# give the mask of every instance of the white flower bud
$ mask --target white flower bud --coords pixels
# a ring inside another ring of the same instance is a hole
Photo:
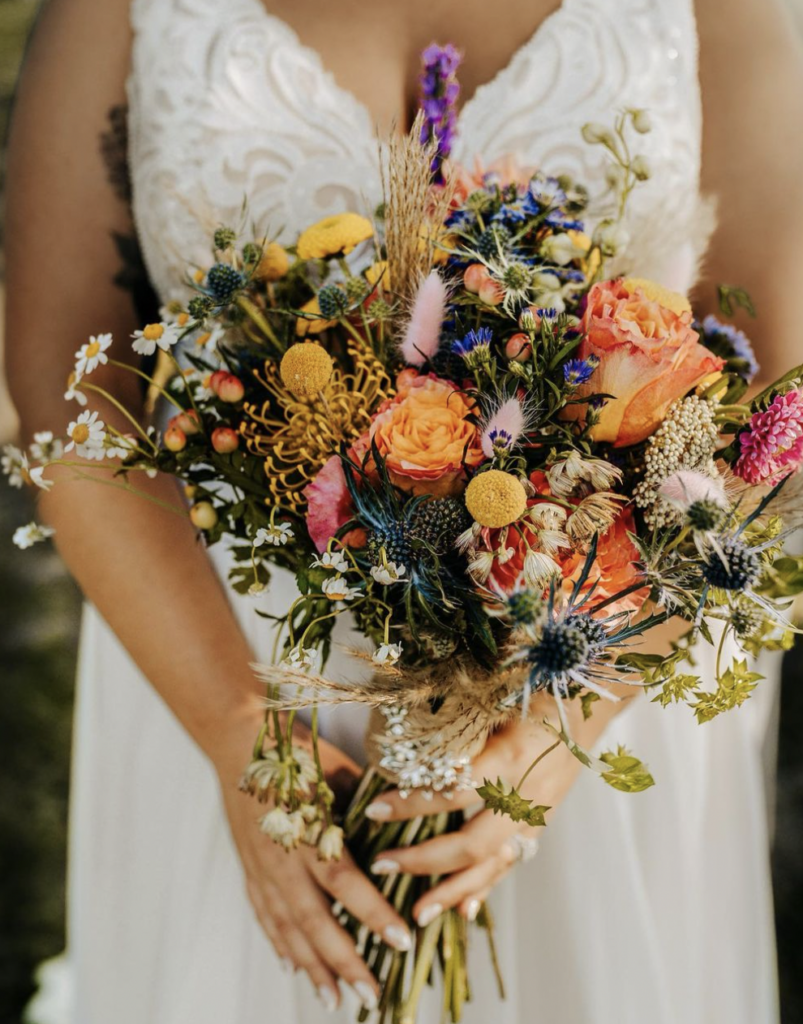
[[[618,163],[609,163],[605,171],[605,176],[606,182],[610,188],[617,189],[622,185],[625,174],[625,169]]]
[[[600,222],[594,233],[593,240],[595,244],[599,246],[603,256],[614,256],[629,244],[629,234],[620,222],[607,219]]]
[[[614,136],[611,130],[603,124],[594,122],[590,122],[583,125],[581,131],[582,136],[585,142],[591,144],[601,144],[613,149],[615,148],[615,141]]]
[[[652,128],[652,120],[648,111],[642,108],[631,110],[631,115],[633,127],[638,133],[643,134],[649,133]]]
[[[317,850],[319,859],[323,861],[336,861],[341,859],[344,845],[342,828],[331,824],[329,827],[325,829],[318,842]]]
[[[647,181],[651,176],[651,169],[648,160],[642,155],[636,155],[631,161],[630,168],[638,181]]]
[[[541,254],[549,261],[562,266],[583,255],[585,250],[580,246],[567,233],[562,233],[548,236],[541,245]]]

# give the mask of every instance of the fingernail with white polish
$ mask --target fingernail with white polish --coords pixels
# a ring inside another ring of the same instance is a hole
[[[473,922],[476,921],[478,915],[481,907],[480,901],[476,899],[470,899],[466,907],[466,917],[469,922]]]
[[[417,918],[418,927],[424,928],[434,921],[443,911],[443,905],[436,903],[422,909]]]
[[[280,966],[283,972],[287,974],[293,974],[295,970],[295,967],[292,961],[289,957],[282,957],[280,960]]]
[[[320,1000],[327,1012],[332,1013],[337,1009],[338,1001],[336,993],[328,986],[320,985],[317,991]]]
[[[371,872],[375,874],[384,875],[398,873],[400,870],[400,865],[394,860],[386,858],[380,858],[371,865]]]
[[[368,983],[363,981],[354,982],[352,986],[363,1006],[367,1009],[372,1010],[376,1008],[378,1002],[376,993]]]
[[[369,804],[365,811],[365,815],[369,820],[380,821],[388,820],[392,811],[392,807],[389,803],[382,801],[375,801]]]
[[[388,945],[397,950],[404,952],[409,951],[412,947],[412,937],[408,931],[403,927],[392,925],[388,925],[383,932],[383,937]]]

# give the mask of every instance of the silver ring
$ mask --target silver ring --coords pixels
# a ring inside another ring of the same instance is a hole
[[[532,860],[537,854],[539,847],[539,841],[535,838],[516,833],[507,841],[510,847],[514,856],[514,861],[523,863]]]

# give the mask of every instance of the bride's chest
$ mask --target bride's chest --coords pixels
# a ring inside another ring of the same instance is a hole
[[[187,260],[204,261],[209,230],[222,221],[240,227],[244,199],[248,202],[247,219],[274,235],[288,237],[309,221],[346,208],[369,209],[382,198],[375,124],[366,104],[325,69],[319,55],[257,0],[134,0],[134,49],[129,91],[132,176],[136,217],[146,260],[155,283],[163,295],[178,288]],[[581,143],[580,128],[586,121],[610,121],[620,109],[634,106],[650,108],[656,130],[638,141],[654,172],[641,194],[642,215],[673,195],[696,193],[699,168],[699,100],[696,65],[696,39],[690,0],[565,0],[492,80],[479,86],[461,111],[455,157],[463,163],[515,155],[524,163],[572,173],[602,191],[605,155]],[[398,68],[392,88],[402,92]]]

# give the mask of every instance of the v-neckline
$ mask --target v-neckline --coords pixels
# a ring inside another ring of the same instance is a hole
[[[285,20],[269,11],[264,0],[244,0],[245,3],[253,7],[265,21],[278,26],[289,35],[297,49],[311,62],[337,95],[351,105],[371,128],[373,135],[382,142],[387,141],[387,136],[378,132],[376,119],[366,103],[351,90],[340,84],[332,71],[328,69],[319,50],[303,42],[296,29]],[[527,52],[534,47],[548,28],[565,12],[572,0],[561,0],[558,6],[545,17],[526,41],[512,53],[509,59],[491,78],[477,86],[472,94],[461,106],[457,115],[458,126],[480,99],[513,75],[519,62]]]

